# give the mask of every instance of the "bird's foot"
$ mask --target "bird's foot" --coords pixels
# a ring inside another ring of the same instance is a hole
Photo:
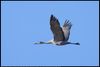
[[[81,44],[77,42],[76,45],[80,45]]]

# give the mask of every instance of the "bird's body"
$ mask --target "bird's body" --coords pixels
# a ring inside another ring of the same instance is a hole
[[[61,45],[70,44],[74,44],[79,45],[79,43],[74,43],[68,42],[68,41],[70,34],[70,30],[72,26],[71,22],[68,21],[70,20],[66,20],[64,23],[63,27],[60,27],[60,24],[57,18],[52,15],[51,14],[50,21],[50,28],[53,34],[54,37],[55,38],[47,42],[43,42],[41,41],[38,43],[34,43],[37,44],[52,44]]]
[[[49,40],[48,43],[53,44],[59,45],[64,41],[59,41],[57,42],[52,39],[53,40]]]

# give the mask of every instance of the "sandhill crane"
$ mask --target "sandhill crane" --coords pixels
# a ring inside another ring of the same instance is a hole
[[[70,44],[81,45],[78,43],[74,43],[68,42],[68,41],[70,34],[70,30],[72,26],[71,22],[68,21],[70,20],[66,20],[62,28],[61,29],[60,24],[58,20],[55,16],[51,15],[50,20],[50,28],[53,34],[54,37],[55,38],[47,42],[43,42],[41,41],[33,44],[50,44],[63,45]]]

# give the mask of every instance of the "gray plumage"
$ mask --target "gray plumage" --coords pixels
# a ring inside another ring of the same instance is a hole
[[[71,22],[69,20],[65,20],[64,25],[61,27],[59,22],[57,18],[55,16],[51,15],[50,20],[50,28],[53,34],[54,39],[51,40],[47,42],[43,42],[41,41],[37,43],[34,44],[50,44],[63,45],[70,44],[81,45],[78,43],[74,43],[68,42],[68,41],[70,34],[70,30],[72,26]]]

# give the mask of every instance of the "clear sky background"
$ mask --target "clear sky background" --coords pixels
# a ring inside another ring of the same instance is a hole
[[[2,1],[1,4],[1,65],[25,65],[31,65],[38,66],[51,65],[55,66],[60,65],[72,65],[70,66],[77,65],[99,65],[99,2],[97,1],[57,1],[59,2],[55,1]],[[52,14],[58,18],[61,25],[63,25],[64,21],[67,19],[69,19],[72,23],[73,25],[71,29],[71,33],[69,41],[74,42],[79,42],[80,44],[80,46],[70,44],[68,45],[62,46],[58,46],[50,44],[36,45],[31,42],[46,41],[47,41],[53,38],[52,32],[51,32],[49,23],[51,14]]]

